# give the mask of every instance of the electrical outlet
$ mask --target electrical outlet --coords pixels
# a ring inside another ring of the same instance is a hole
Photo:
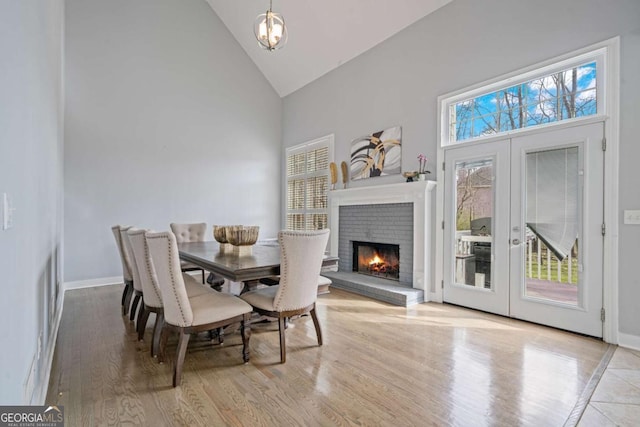
[[[640,224],[640,210],[624,210],[624,224]]]

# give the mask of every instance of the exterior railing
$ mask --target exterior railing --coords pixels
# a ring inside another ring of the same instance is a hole
[[[556,282],[572,284],[578,283],[578,261],[575,255],[577,254],[577,242],[564,260],[560,261],[542,241],[534,236],[526,240],[526,276],[530,278]]]
[[[526,277],[534,279],[572,284],[578,283],[578,261],[576,257],[578,248],[576,243],[572,250],[564,260],[560,261],[548,248],[545,244],[532,233],[527,233],[525,255],[525,259]],[[468,237],[464,238],[463,236],[470,236],[470,230],[456,231],[456,255],[470,255],[472,252],[472,243]]]

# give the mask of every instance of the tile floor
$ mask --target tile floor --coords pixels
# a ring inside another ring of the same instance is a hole
[[[640,426],[640,352],[619,347],[615,352],[600,380],[578,424],[579,427]]]

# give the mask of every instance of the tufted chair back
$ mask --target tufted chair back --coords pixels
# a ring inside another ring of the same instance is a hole
[[[320,273],[323,257],[329,237],[329,229],[317,231],[279,231],[278,238],[281,254],[281,276],[278,290],[274,299],[274,309],[278,312],[301,309],[314,303],[317,299],[318,277]]]
[[[176,238],[177,243],[194,242],[199,242],[204,241],[207,227],[207,223],[179,224],[175,223],[171,223],[170,227]]]
[[[158,285],[158,280],[145,237],[147,230],[139,229],[130,229],[127,233],[130,241],[133,254],[137,267],[142,289],[144,296],[144,302],[146,306],[157,308],[162,308],[163,306],[160,289]]]
[[[120,230],[121,238],[122,243],[126,257],[131,273],[133,280],[133,288],[137,291],[142,292],[143,290],[141,286],[137,265],[135,261],[129,237],[127,233],[132,230],[138,230],[132,227],[127,227]]]
[[[116,244],[119,252],[122,265],[123,273],[123,277],[125,281],[132,281],[133,277],[130,263],[131,261],[128,254],[123,246],[124,244],[122,240],[122,230],[126,231],[132,227],[128,226],[124,226],[116,225],[111,228],[116,241]]]
[[[161,232],[157,233],[147,232],[146,239],[157,277],[164,307],[164,316],[167,323],[177,326],[184,327],[190,326],[193,322],[193,314],[183,280],[175,235],[171,232]]]

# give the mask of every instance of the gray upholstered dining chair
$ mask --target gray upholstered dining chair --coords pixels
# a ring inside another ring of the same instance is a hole
[[[137,265],[138,274],[143,292],[142,304],[137,324],[138,340],[142,340],[149,316],[152,312],[156,314],[151,347],[151,357],[156,356],[163,322],[163,306],[159,288],[154,283],[154,272],[145,238],[146,229],[129,229],[127,233],[133,255],[133,262]]]
[[[329,229],[317,231],[280,231],[278,235],[281,256],[280,281],[278,285],[254,290],[241,295],[241,298],[248,302],[257,313],[271,317],[278,318],[280,341],[280,349],[281,363],[286,362],[285,323],[286,319],[292,316],[310,312],[317,335],[318,345],[322,345],[322,331],[316,313],[316,303],[318,287],[318,280],[324,253],[329,237]]]
[[[192,242],[199,242],[204,241],[207,227],[207,223],[189,223],[187,224],[171,223],[170,227],[176,238],[177,243]],[[190,271],[202,271],[202,283],[205,283],[205,271],[200,267],[185,261],[181,261],[181,268],[183,272]]]
[[[180,263],[175,235],[170,232],[151,233],[147,232],[146,238],[161,292],[162,300],[164,307],[164,318],[165,324],[162,331],[159,349],[159,360],[163,361],[169,331],[173,330],[178,332],[179,337],[174,367],[173,386],[180,385],[183,365],[189,340],[190,334],[215,329],[239,322],[243,345],[243,359],[245,363],[249,361],[250,322],[252,311],[251,306],[242,300],[230,294],[217,292],[207,287],[207,293],[194,297],[188,297],[183,277],[180,273]]]
[[[143,296],[143,290],[141,285],[136,262],[135,262],[128,234],[127,234],[129,230],[135,230],[135,227],[127,227],[120,230],[122,244],[126,258],[130,269],[133,280],[133,302],[131,303],[129,319],[133,322],[139,303],[142,308],[140,303]],[[142,313],[142,309],[139,309],[138,318]],[[136,328],[139,323],[139,318],[136,322]]]
[[[147,230],[131,228],[127,233],[133,254],[133,260],[136,264],[138,275],[143,291],[142,304],[138,318],[137,324],[138,340],[143,339],[150,313],[155,313],[156,317],[153,331],[151,347],[151,356],[157,356],[159,347],[160,335],[164,322],[164,314],[162,298],[155,270],[148,246],[145,237]],[[182,274],[187,293],[190,298],[195,297],[211,291],[204,286],[191,276],[186,273]]]
[[[332,284],[332,280],[325,276],[320,275],[318,278],[317,285],[318,286],[317,291],[318,295],[326,294],[329,293],[329,289]],[[269,276],[259,280],[260,283],[265,285],[270,286],[278,285],[280,280],[280,276]]]
[[[185,224],[171,223],[170,226],[171,230],[176,236],[177,243],[192,242],[200,242],[204,241],[207,227],[207,223],[199,223]],[[220,291],[225,279],[211,272],[206,280],[209,285],[219,291]],[[182,271],[202,271],[202,283],[205,283],[205,270],[200,267],[186,261],[181,261]]]
[[[123,246],[122,237],[122,232],[128,230],[130,226],[115,225],[111,227],[116,243],[117,248],[119,253],[123,272],[123,279],[125,287],[121,299],[122,311],[122,315],[127,315],[133,292],[133,276],[131,271],[130,260],[128,254]]]
[[[329,293],[329,289],[332,284],[332,280],[327,277],[323,276],[319,276],[318,279],[318,287],[317,291],[318,295],[326,294]]]

